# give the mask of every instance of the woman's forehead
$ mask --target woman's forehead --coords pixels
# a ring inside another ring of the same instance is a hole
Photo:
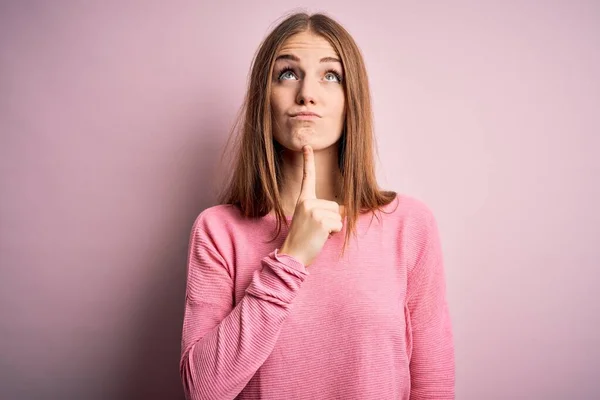
[[[291,54],[299,58],[303,55],[317,54],[321,57],[333,57],[337,58],[337,52],[329,42],[323,37],[311,32],[303,32],[292,36],[286,40],[278,52],[278,56],[284,54]]]

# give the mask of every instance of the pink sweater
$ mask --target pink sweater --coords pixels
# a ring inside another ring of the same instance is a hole
[[[446,296],[442,250],[436,221],[431,211],[422,201],[400,194],[379,216],[381,221],[367,213],[359,217],[357,237],[352,236],[343,258],[338,260],[346,229],[332,236],[312,264],[307,267],[293,257],[277,253],[289,230],[284,224],[280,236],[272,243],[265,243],[274,235],[275,217],[268,215],[262,218],[244,219],[238,209],[229,205],[217,205],[202,211],[193,225],[190,242],[180,372],[187,397],[193,399],[378,399],[454,399],[455,378],[453,336]]]

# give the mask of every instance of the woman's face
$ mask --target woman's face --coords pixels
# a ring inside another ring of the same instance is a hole
[[[344,72],[338,55],[327,40],[310,32],[303,32],[290,37],[284,44],[277,56],[274,67],[270,97],[273,120],[273,135],[276,141],[284,147],[294,151],[301,151],[303,145],[310,144],[314,150],[324,149],[336,143],[341,137],[345,114],[345,99],[342,81]],[[297,115],[303,112],[315,113],[317,115]]]

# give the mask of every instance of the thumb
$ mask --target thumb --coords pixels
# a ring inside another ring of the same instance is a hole
[[[307,145],[302,148],[303,152],[304,162],[303,176],[300,194],[298,200],[312,199],[316,199],[316,185],[315,170],[314,153],[312,147]]]

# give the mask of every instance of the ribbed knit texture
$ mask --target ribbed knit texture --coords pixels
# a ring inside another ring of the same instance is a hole
[[[230,205],[217,205],[202,211],[193,225],[190,241],[180,371],[186,396],[191,399],[286,399],[358,399],[362,400],[421,399],[454,399],[455,370],[452,328],[447,304],[441,243],[435,218],[429,208],[421,201],[407,195],[400,195],[374,218],[370,213],[359,216],[357,237],[352,236],[344,256],[339,258],[346,228],[330,238],[312,264],[306,267],[296,258],[278,253],[289,230],[284,224],[280,235],[273,243],[266,243],[273,235],[276,222],[273,216],[251,219],[244,219],[238,209]]]

